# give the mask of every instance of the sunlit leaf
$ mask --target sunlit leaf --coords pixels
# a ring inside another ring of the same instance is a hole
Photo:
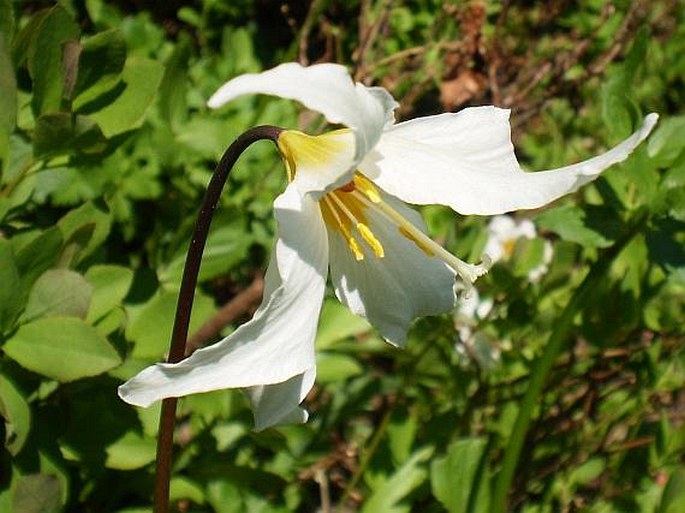
[[[156,457],[156,441],[151,438],[146,438],[134,433],[130,432],[106,448],[107,459],[104,464],[109,468],[123,470],[131,470],[142,467],[154,461]]]
[[[5,445],[8,451],[13,455],[17,455],[22,448],[28,436],[31,425],[31,411],[28,402],[22,393],[8,376],[4,374],[0,367],[0,414],[5,420]]]
[[[24,321],[30,321],[42,317],[52,317],[56,316],[86,318],[90,304],[93,287],[78,273],[65,269],[53,269],[45,272],[34,284],[29,295],[25,310],[22,317]]]
[[[106,31],[97,33],[85,39],[81,42],[82,47],[78,62],[78,76],[74,89],[74,110],[77,110],[113,88],[120,81],[126,58],[126,45],[119,29],[111,29]]]
[[[79,260],[87,256],[103,243],[110,231],[111,221],[109,214],[91,202],[87,202],[65,215],[57,224],[62,233],[65,246],[64,252],[69,254],[62,256],[63,260]]]
[[[0,238],[0,282],[2,285],[0,288],[0,333],[9,328],[22,307],[23,303],[20,285],[20,277],[18,268],[11,245],[7,240]]]
[[[13,513],[59,513],[61,506],[60,496],[61,492],[60,482],[56,476],[48,474],[33,474],[20,477],[14,495],[12,504],[13,508]]]
[[[167,292],[161,292],[142,306],[129,309],[130,315],[130,322],[126,329],[126,338],[134,343],[131,357],[144,359],[146,358],[155,360],[161,358],[168,350],[174,319],[174,315],[178,298],[177,293]],[[213,301],[203,294],[196,294],[191,318],[190,329],[190,334],[207,320],[214,310]]]
[[[321,350],[329,348],[336,342],[345,338],[361,334],[369,331],[370,327],[367,321],[359,316],[354,315],[347,307],[334,300],[324,302],[318,328],[316,344],[318,349]]]
[[[4,169],[7,165],[9,150],[9,137],[13,130],[16,124],[17,102],[17,92],[15,75],[10,54],[9,40],[6,39],[5,33],[0,24],[0,175],[2,175]],[[11,4],[4,0],[0,0],[0,20],[6,15],[13,19],[11,12]],[[8,28],[7,37],[10,32]]]
[[[83,321],[77,318],[54,317],[42,319],[23,325],[19,329],[7,342],[3,348],[6,354],[27,369],[62,382],[66,382],[100,374],[120,364],[120,358],[117,352],[102,335]]]
[[[444,457],[436,458],[431,465],[431,486],[434,494],[450,513],[466,513],[472,511],[486,513],[488,509],[487,481],[482,474],[481,460],[486,447],[486,441],[478,438],[470,438],[456,441],[449,446],[447,453]]]
[[[96,321],[109,312],[116,306],[121,304],[129,289],[133,278],[133,272],[128,268],[112,265],[99,265],[90,267],[85,275],[85,279],[92,285],[93,289],[92,297],[88,314],[88,321]]]
[[[338,382],[358,375],[363,372],[363,367],[356,358],[350,356],[328,352],[321,352],[317,354],[317,380],[322,383],[331,382]]]
[[[84,153],[96,153],[105,149],[106,143],[98,125],[92,120],[84,116],[74,115],[66,113],[50,113],[42,116],[37,120],[34,135],[34,148],[36,157],[42,158],[46,157],[79,152]]]
[[[50,10],[42,20],[37,28],[30,46],[28,56],[28,68],[33,80],[33,92],[32,107],[36,116],[46,113],[60,110],[64,84],[62,61],[63,43],[68,40],[78,39],[80,31],[78,26],[66,10],[59,4]]]
[[[536,218],[536,222],[540,228],[552,231],[559,235],[562,239],[574,242],[586,247],[608,247],[612,242],[602,234],[590,227],[586,214],[583,210],[576,205],[568,204],[563,206],[551,209],[544,212]]]
[[[138,57],[132,57],[127,60],[122,74],[123,86],[122,90],[117,92],[116,96],[102,108],[94,112],[90,116],[99,126],[105,136],[109,138],[140,126],[143,122],[146,111],[156,94],[163,74],[163,66],[157,62],[152,60]]]
[[[433,453],[433,448],[425,447],[415,453],[389,477],[387,481],[373,491],[372,495],[364,502],[361,513],[396,513],[410,511],[410,507],[401,504],[402,499],[427,479],[428,471],[424,465]]]

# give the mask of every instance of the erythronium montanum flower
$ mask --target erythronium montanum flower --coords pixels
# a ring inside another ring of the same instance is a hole
[[[533,222],[529,219],[522,219],[518,220],[508,215],[499,215],[492,218],[488,224],[487,230],[488,236],[483,252],[487,255],[493,264],[501,260],[508,260],[512,255],[520,238],[525,238],[531,240],[537,238],[537,231]],[[539,265],[529,271],[527,277],[529,281],[534,283],[540,280],[547,271],[553,256],[553,248],[549,241],[543,240],[542,259]]]
[[[284,129],[276,141],[286,165],[289,184],[273,205],[279,233],[266,275],[263,301],[253,318],[220,342],[198,351],[178,364],[157,364],[146,369],[121,386],[118,393],[127,402],[144,407],[159,399],[225,388],[245,388],[252,403],[257,430],[281,423],[304,422],[308,414],[299,407],[315,380],[314,339],[329,269],[336,296],[353,311],[367,318],[389,343],[402,346],[413,318],[450,311],[455,303],[455,279],[467,287],[488,270],[485,265],[468,264],[456,258],[426,236],[421,217],[400,200],[415,204],[443,204],[462,214],[493,215],[515,210],[538,208],[595,179],[606,168],[625,159],[653,128],[658,116],[651,113],[637,132],[602,156],[559,169],[532,173],[523,172],[516,159],[510,138],[509,111],[487,105],[395,124],[393,111],[398,105],[386,90],[353,83],[343,66],[326,64],[304,67],[292,62],[262,73],[239,76],[223,85],[209,101],[210,107],[218,107],[241,95],[257,93],[273,95],[298,101],[345,128],[317,136]]]

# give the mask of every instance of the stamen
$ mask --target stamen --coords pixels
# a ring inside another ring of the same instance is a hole
[[[375,257],[382,258],[384,255],[384,250],[382,245],[373,234],[368,226],[357,219],[357,218],[344,202],[339,198],[335,192],[333,192],[326,195],[325,197],[330,199],[354,225],[357,229],[365,242],[367,243],[374,253]],[[357,195],[356,191],[352,191],[350,194]]]
[[[365,194],[356,190],[351,193],[359,200],[370,208],[373,208],[398,227],[400,233],[412,241],[427,254],[441,259],[456,272],[468,287],[479,277],[487,273],[490,264],[489,259],[484,257],[482,263],[477,265],[465,262],[450,253],[407,220],[379,197],[379,202],[374,202]]]
[[[362,175],[356,174],[354,178],[354,183],[359,190],[370,200],[374,203],[381,203],[382,199],[377,189],[372,182]]]
[[[361,223],[357,223],[357,228],[366,243],[370,246],[374,253],[377,258],[384,258],[384,249],[382,245],[374,235],[367,225]]]
[[[398,229],[401,234],[406,238],[410,240],[416,244],[424,253],[431,257],[436,256],[430,247],[426,246],[423,242],[415,237],[403,226],[399,226]]]
[[[358,242],[354,237],[345,222],[341,218],[337,211],[336,206],[331,200],[328,195],[324,195],[323,200],[328,211],[334,218],[336,226],[341,232],[354,256],[357,261],[361,261],[365,258],[363,252]]]

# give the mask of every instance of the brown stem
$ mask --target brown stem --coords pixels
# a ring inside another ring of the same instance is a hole
[[[242,153],[254,142],[265,139],[276,141],[282,129],[274,126],[259,126],[246,131],[233,142],[223,155],[216,168],[207,188],[188,250],[177,306],[169,353],[167,362],[176,363],[184,358],[190,318],[201,260],[211,221],[224,185],[232,168]],[[173,437],[177,398],[165,398],[162,404],[158,439],[154,499],[154,513],[168,513]]]

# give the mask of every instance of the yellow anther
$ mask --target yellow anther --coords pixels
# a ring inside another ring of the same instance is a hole
[[[341,223],[340,228],[343,234],[349,247],[357,261],[362,261],[364,258],[364,254],[359,244],[350,231],[348,227]]]
[[[349,218],[341,214],[339,210],[338,201],[331,192],[323,197],[321,204],[325,222],[333,229],[341,233],[345,240],[350,250],[357,261],[362,261],[364,258],[364,254],[360,245],[351,232],[350,227],[350,222]]]
[[[371,231],[368,226],[362,223],[357,223],[357,229],[366,243],[370,246],[374,253],[377,258],[384,258],[384,249],[382,245]]]
[[[370,180],[369,180],[362,175],[357,173],[354,178],[354,183],[357,189],[358,189],[370,200],[374,203],[380,203],[382,199],[377,189]]]

